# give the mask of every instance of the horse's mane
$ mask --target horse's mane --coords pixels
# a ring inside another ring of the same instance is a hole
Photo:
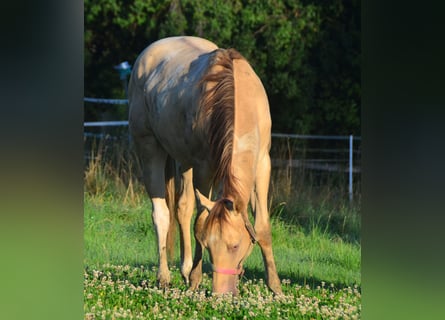
[[[204,238],[206,233],[211,233],[213,229],[219,227],[218,231],[221,232],[223,224],[229,223],[229,212],[226,208],[223,202],[223,199],[218,199],[214,204],[214,206],[210,212],[205,222],[205,225],[203,229],[204,231]]]
[[[232,160],[234,133],[235,101],[235,92],[233,59],[245,59],[236,49],[218,49],[213,52],[213,56],[207,72],[201,81],[204,91],[200,106],[206,123],[205,127],[205,131],[210,149],[210,153],[214,167],[213,185],[222,182],[223,192],[222,196],[228,196],[227,192],[232,192],[237,190],[236,178],[232,172]],[[209,84],[214,85],[208,87]]]

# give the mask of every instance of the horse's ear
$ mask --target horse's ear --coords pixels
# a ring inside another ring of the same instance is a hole
[[[197,201],[197,205],[200,212],[201,211],[204,209],[208,210],[209,213],[212,209],[215,203],[209,199],[205,196],[200,193],[198,189],[195,189],[195,193]]]

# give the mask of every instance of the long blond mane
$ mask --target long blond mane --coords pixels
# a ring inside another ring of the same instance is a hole
[[[223,192],[222,197],[229,196],[237,191],[236,177],[232,173],[232,162],[234,131],[235,103],[235,92],[233,63],[233,59],[245,59],[236,49],[218,49],[214,51],[213,58],[207,73],[201,81],[204,90],[200,108],[203,116],[201,119],[206,121],[205,129],[205,133],[207,137],[210,149],[210,153],[214,167],[213,185],[222,182]]]

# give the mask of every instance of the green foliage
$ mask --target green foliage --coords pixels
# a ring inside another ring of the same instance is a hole
[[[111,67],[127,59],[131,64],[140,52],[150,43],[164,37],[176,35],[192,35],[207,38],[222,47],[233,47],[239,50],[250,62],[264,83],[270,101],[274,130],[282,132],[329,134],[360,134],[360,4],[358,0],[338,1],[313,1],[295,0],[281,1],[269,0],[261,1],[247,0],[225,1],[191,0],[155,0],[85,0],[85,96],[121,97],[125,94],[116,71]],[[94,117],[98,115],[88,111],[86,117]]]

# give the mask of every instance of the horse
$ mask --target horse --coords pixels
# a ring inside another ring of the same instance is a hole
[[[198,37],[181,36],[166,38],[156,41],[143,50],[135,61],[129,82],[128,94],[129,104],[129,127],[142,167],[144,185],[152,203],[152,217],[157,236],[159,265],[157,279],[160,287],[169,286],[171,279],[167,258],[173,251],[172,233],[177,220],[180,229],[181,265],[181,274],[189,289],[196,290],[202,281],[202,257],[204,248],[208,250],[213,273],[212,292],[238,294],[238,278],[243,272],[243,262],[249,255],[255,242],[260,246],[266,273],[266,283],[272,292],[278,295],[282,292],[273,254],[270,222],[267,201],[271,167],[269,154],[271,142],[271,120],[267,96],[261,81],[245,58],[236,49],[222,49],[212,42]],[[197,214],[194,225],[195,251],[192,261],[191,230],[191,220],[196,204]],[[254,219],[254,227],[250,222],[248,214],[249,201]]]

